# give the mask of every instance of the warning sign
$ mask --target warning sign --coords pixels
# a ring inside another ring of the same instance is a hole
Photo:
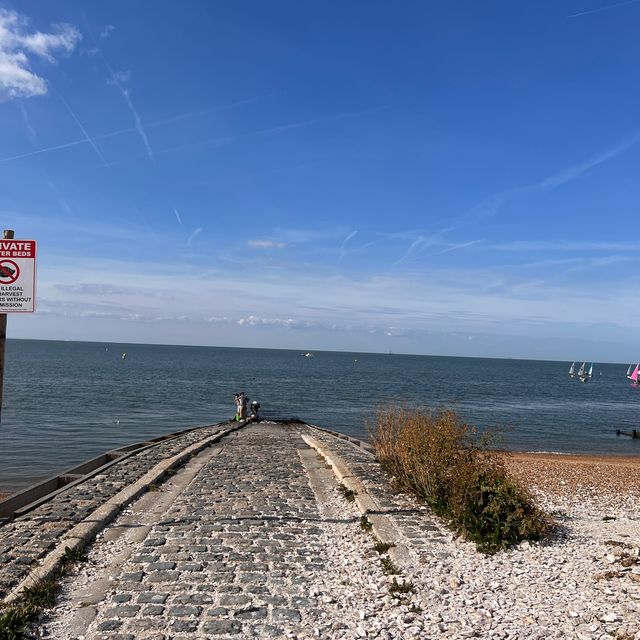
[[[0,313],[19,312],[33,312],[35,308],[35,280],[36,240],[22,240],[6,239],[0,241]]]

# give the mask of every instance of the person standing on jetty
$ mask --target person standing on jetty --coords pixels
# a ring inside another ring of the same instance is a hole
[[[238,421],[242,421],[246,420],[247,414],[247,409],[248,399],[243,391],[239,393],[236,393],[234,397],[236,406],[236,414],[233,420]]]

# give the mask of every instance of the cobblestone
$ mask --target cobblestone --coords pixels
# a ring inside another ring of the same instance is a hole
[[[222,431],[221,424],[196,429],[133,455],[110,467],[103,472],[59,494],[52,499],[26,514],[0,527],[0,599],[4,598],[11,588],[27,576],[31,565],[52,550],[58,539],[115,494],[141,477],[154,466],[163,460],[172,457],[194,443]]]
[[[174,503],[163,520],[153,527],[140,547],[154,552],[134,553],[123,569],[116,596],[111,594],[99,611],[92,628],[102,632],[135,633],[147,626],[146,619],[153,618],[153,632],[220,636],[246,634],[279,635],[283,627],[292,628],[304,621],[308,625],[321,622],[311,619],[320,614],[321,602],[305,593],[304,584],[310,572],[323,573],[328,560],[326,547],[323,543],[318,508],[296,449],[307,448],[296,429],[258,425],[240,435],[227,438],[223,451],[206,465]],[[124,594],[139,604],[114,606]],[[140,610],[140,602],[149,604]]]

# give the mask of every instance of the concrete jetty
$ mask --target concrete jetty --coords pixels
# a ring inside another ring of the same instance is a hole
[[[101,571],[89,565],[86,579],[67,578],[68,600],[76,604],[57,622],[52,618],[50,635],[57,638],[157,638],[242,636],[255,637],[296,637],[303,630],[311,636],[343,624],[339,611],[332,611],[328,575],[335,550],[327,545],[326,525],[345,525],[362,538],[369,554],[378,555],[372,548],[377,541],[389,546],[398,573],[419,561],[411,547],[421,548],[438,539],[437,528],[425,509],[397,500],[365,443],[303,424],[264,422],[244,425],[224,424],[198,429],[121,461],[7,522],[0,530],[0,595],[8,604],[18,601],[27,587],[54,574],[68,551],[94,543],[92,552],[105,561]],[[352,505],[337,490],[339,485],[354,498]]]

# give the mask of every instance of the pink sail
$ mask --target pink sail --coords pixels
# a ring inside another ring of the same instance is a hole
[[[632,380],[633,382],[637,384],[638,383],[638,379],[640,364],[637,364],[630,376],[628,376],[628,379]]]

